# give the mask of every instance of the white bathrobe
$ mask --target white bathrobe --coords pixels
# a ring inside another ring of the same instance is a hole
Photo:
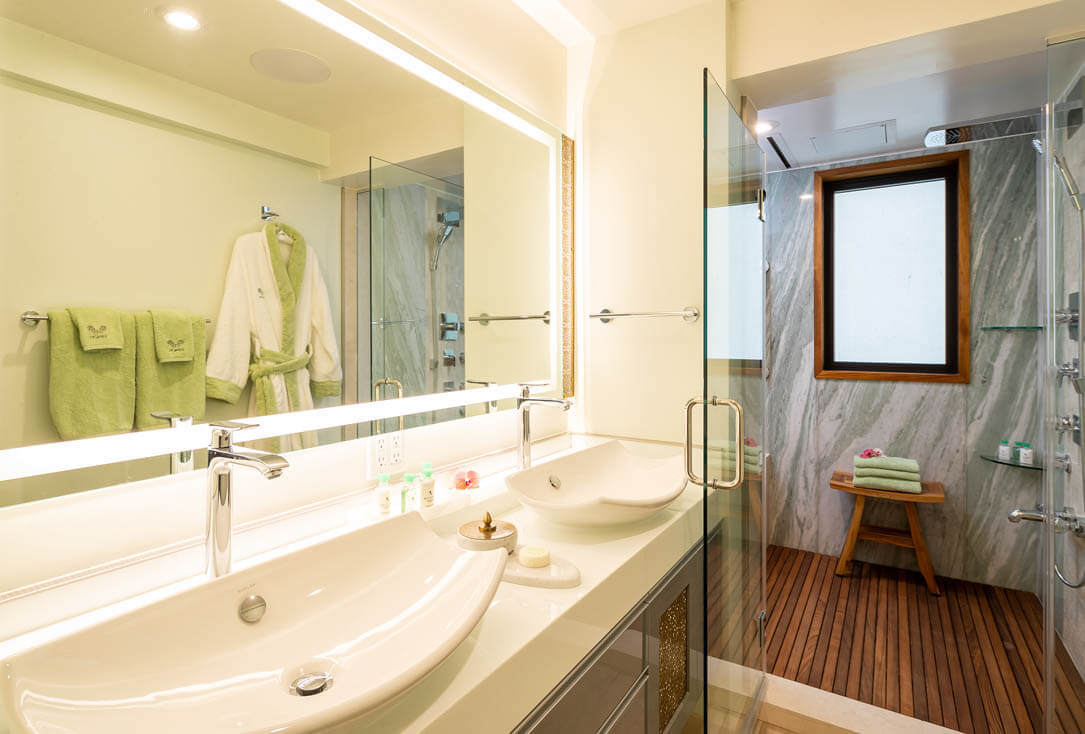
[[[249,416],[312,409],[314,397],[339,395],[342,372],[328,295],[316,255],[297,231],[284,224],[269,222],[262,231],[243,235],[236,241],[227,274],[225,289],[206,366],[208,397],[236,403],[250,378],[254,384],[249,403]],[[312,443],[297,436],[284,437],[275,450],[293,450]],[[285,258],[278,235],[280,231],[294,239]]]

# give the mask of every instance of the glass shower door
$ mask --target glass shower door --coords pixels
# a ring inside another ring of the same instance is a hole
[[[1085,290],[1085,199],[1079,187],[1085,179],[1085,134],[1082,130],[1085,101],[1085,38],[1049,46],[1043,177],[1046,228],[1047,286],[1045,375],[1048,421],[1044,500],[1039,515],[1046,517],[1042,554],[1045,649],[1045,732],[1079,732],[1085,730],[1085,619],[1085,466],[1080,422],[1085,410],[1082,350],[1081,295]]]
[[[764,680],[763,646],[764,628],[764,510],[761,487],[767,464],[762,435],[764,361],[764,260],[762,210],[764,159],[757,143],[707,69],[704,73],[704,185],[704,409],[703,458],[706,558],[706,720],[708,732],[748,731],[757,717]]]

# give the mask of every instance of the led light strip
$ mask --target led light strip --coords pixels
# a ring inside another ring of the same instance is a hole
[[[554,136],[547,133],[479,93],[343,15],[315,0],[279,0],[283,4],[341,35],[409,72],[427,81],[472,106],[543,144],[552,146],[555,142]]]
[[[210,443],[210,424],[200,424],[192,426],[168,428],[0,450],[0,481],[4,481],[206,448]],[[255,427],[237,431],[235,440],[241,442],[342,426],[517,397],[519,393],[518,385],[504,385],[477,389],[417,396],[240,419],[254,423]],[[532,387],[534,393],[546,387]]]

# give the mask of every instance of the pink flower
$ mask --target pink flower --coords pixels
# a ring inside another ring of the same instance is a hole
[[[861,452],[860,458],[866,459],[885,456],[881,449],[873,448],[869,448]]]
[[[756,447],[757,445],[756,441],[750,437],[746,437],[744,440],[744,445],[751,447]]]

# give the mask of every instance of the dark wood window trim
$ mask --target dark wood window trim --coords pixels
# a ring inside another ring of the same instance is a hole
[[[874,380],[968,383],[970,367],[970,278],[969,163],[968,150],[817,171],[814,176],[814,316],[815,377],[821,379]],[[857,183],[857,179],[884,178],[885,183],[919,180],[936,171],[947,172],[947,365],[888,365],[845,363],[835,364],[829,359],[832,336],[828,330],[831,323],[831,238],[827,236],[826,226],[831,224],[831,205],[827,216],[825,203],[829,194],[845,182]]]

